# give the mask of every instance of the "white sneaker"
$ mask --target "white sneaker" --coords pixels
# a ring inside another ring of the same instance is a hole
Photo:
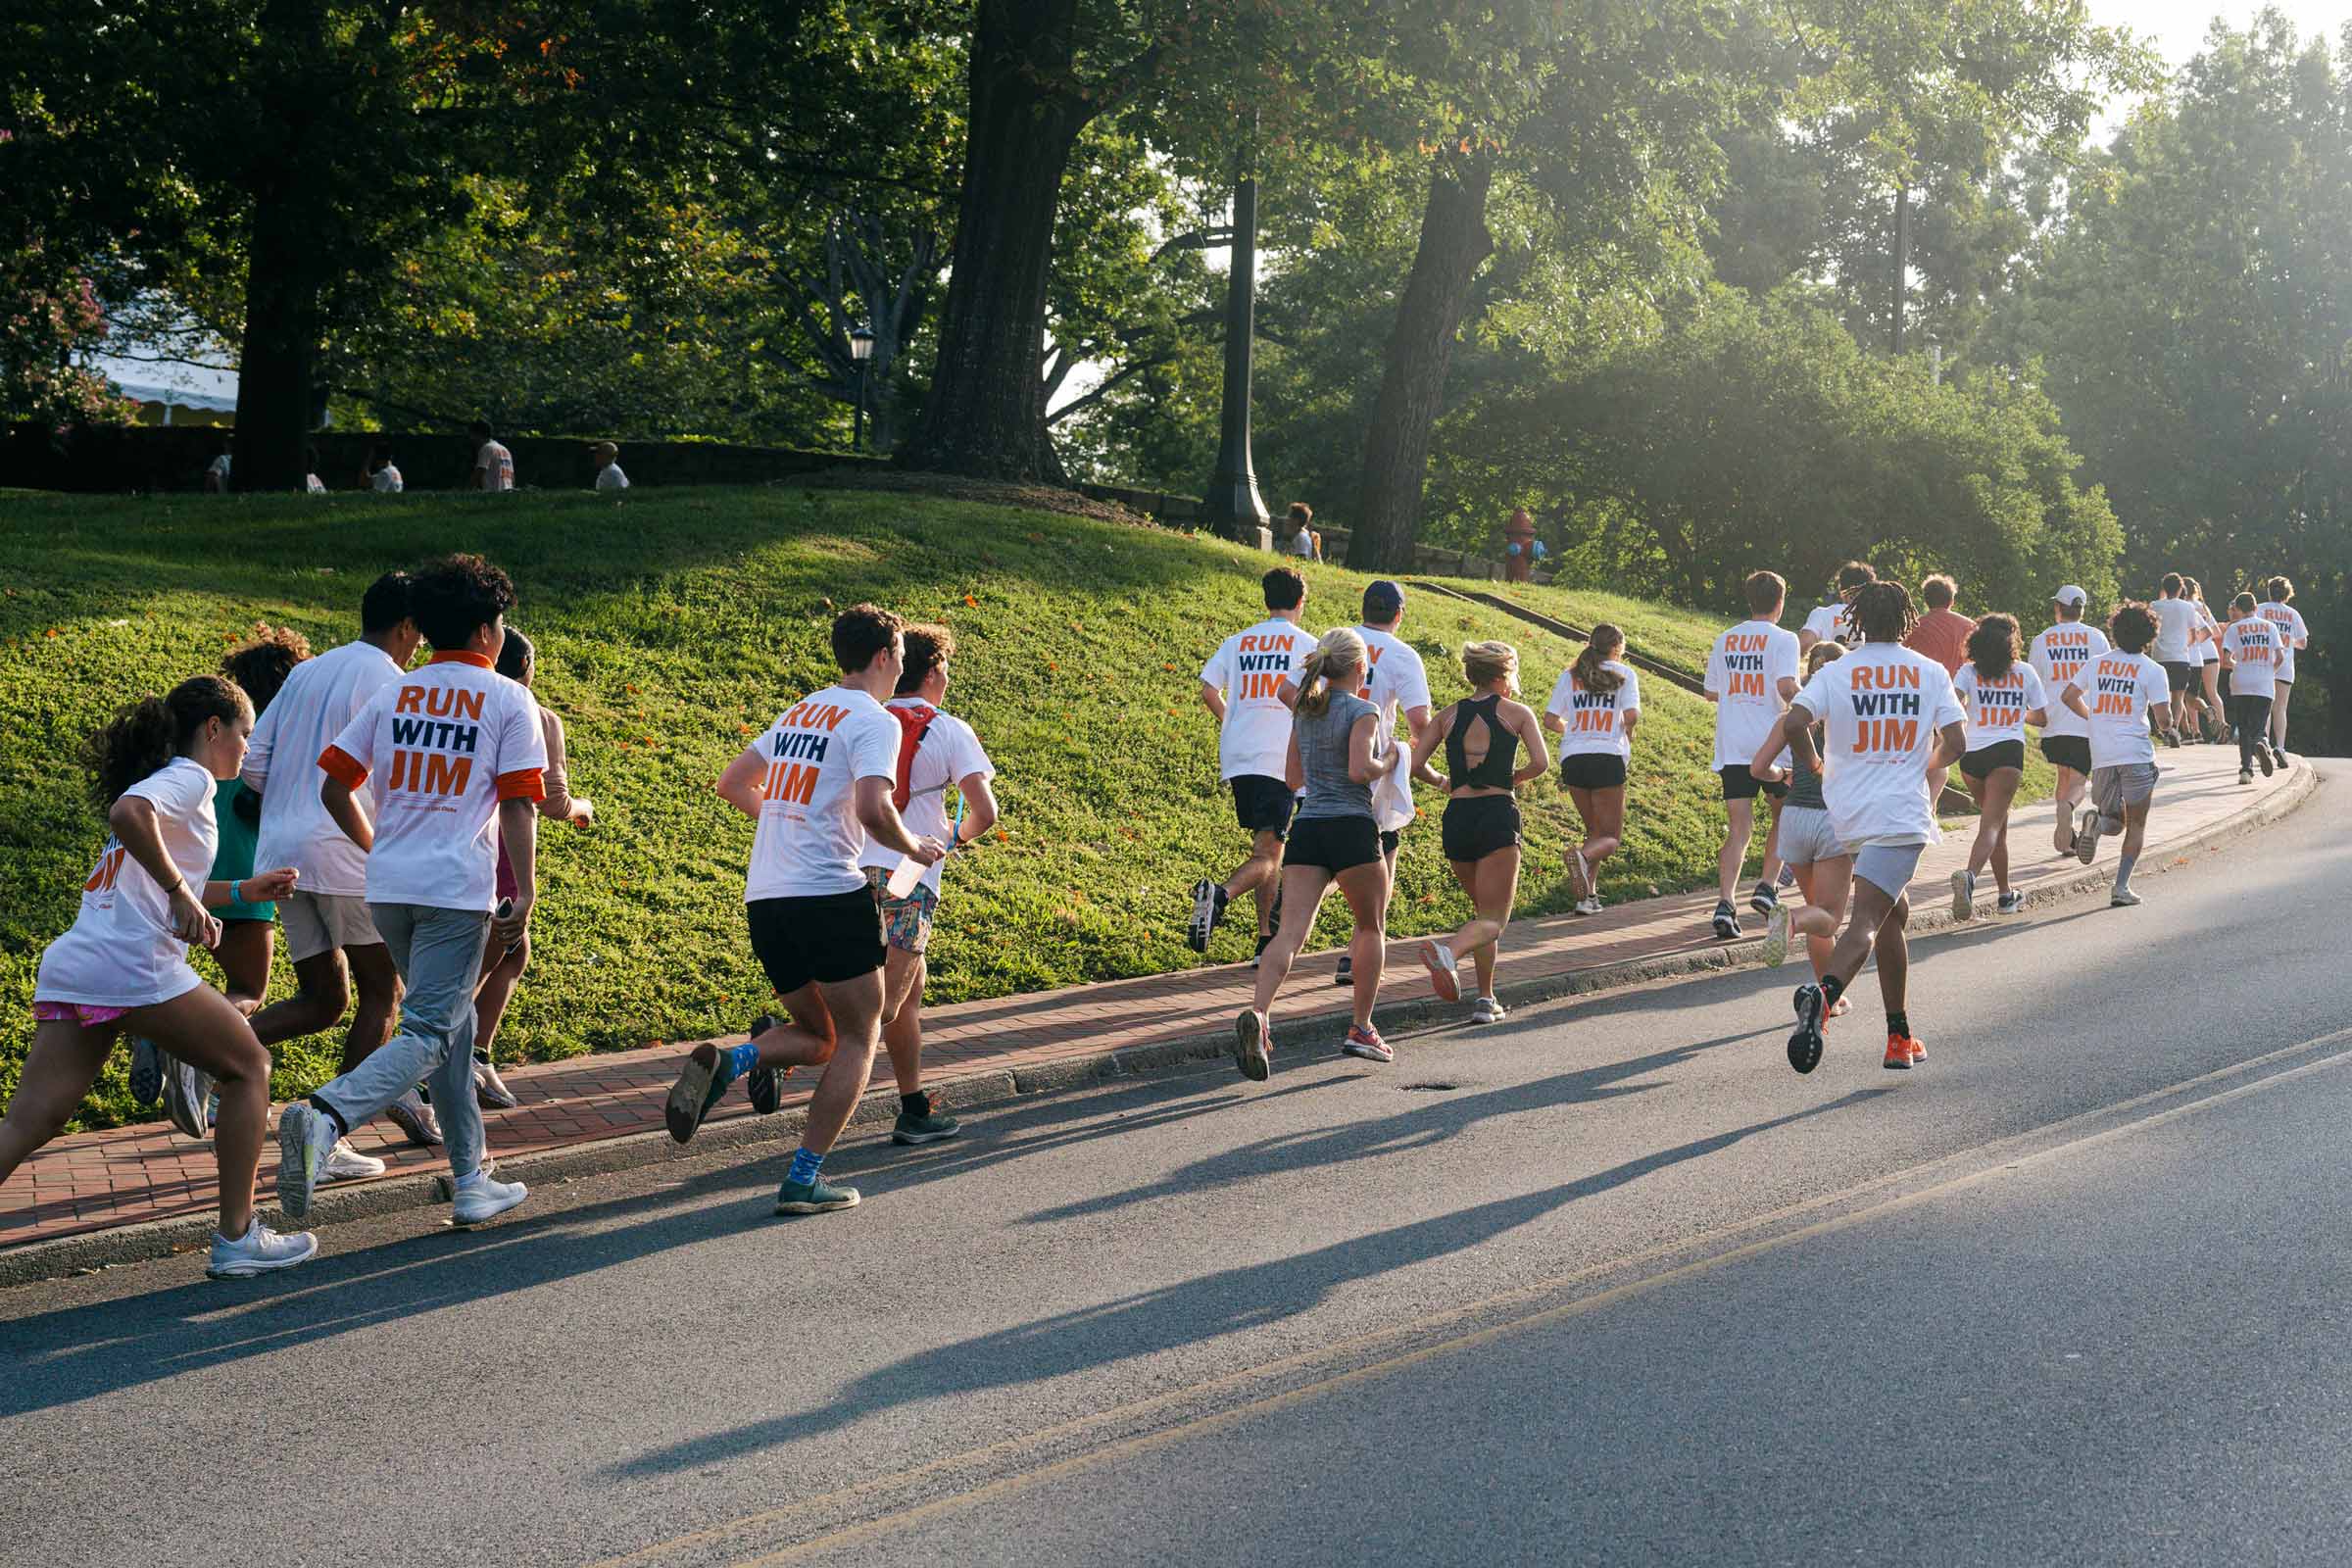
[[[318,1240],[309,1231],[282,1235],[261,1224],[258,1216],[251,1221],[244,1237],[233,1240],[216,1233],[206,1273],[213,1278],[241,1278],[297,1265],[313,1258],[318,1252]]]
[[[328,1157],[338,1138],[332,1121],[307,1102],[297,1102],[286,1106],[279,1116],[278,1131],[280,1161],[276,1187],[282,1214],[296,1220],[306,1218]]]
[[[380,1176],[388,1169],[385,1160],[362,1154],[345,1139],[337,1142],[329,1152],[318,1176],[319,1183]]]
[[[1604,906],[1603,902],[1596,895],[1589,897],[1574,906],[1573,912],[1582,915],[1596,915],[1602,912]]]
[[[1446,942],[1430,938],[1418,944],[1418,954],[1430,975],[1434,993],[1441,999],[1449,1002],[1459,1001],[1460,995],[1457,960]]]
[[[1778,967],[1785,961],[1789,946],[1791,914],[1786,904],[1776,906],[1767,917],[1767,928],[1761,950],[1761,956],[1768,967]]]
[[[2114,889],[2111,895],[2111,906],[2124,907],[2139,906],[2143,901],[2130,886]]]
[[[2102,823],[2099,809],[2094,806],[2086,806],[2080,814],[2075,837],[2075,854],[2081,864],[2089,865],[2095,858]]]
[[[1964,921],[1970,918],[1973,912],[1973,903],[1976,879],[1973,873],[1963,868],[1954,870],[1950,877],[1952,900],[1951,907],[1954,919]]]
[[[1566,854],[1567,864],[1576,897],[1574,906],[1577,912],[1584,912],[1584,905],[1596,891],[1592,881],[1591,868],[1579,847],[1571,847]]]
[[[1493,1023],[1501,1021],[1507,1014],[1507,1008],[1494,997],[1480,997],[1473,1002],[1471,1017],[1475,1023]]]
[[[469,1226],[482,1223],[520,1204],[527,1198],[527,1189],[523,1183],[500,1183],[478,1172],[459,1184],[454,1202],[453,1221],[457,1226]]]

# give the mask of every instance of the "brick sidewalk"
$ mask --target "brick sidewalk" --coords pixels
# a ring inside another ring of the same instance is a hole
[[[1250,996],[1252,970],[1230,964],[928,1009],[925,1076],[947,1102],[990,1096],[969,1087],[986,1078],[1000,1093],[1007,1075],[1123,1049],[1222,1031]],[[212,1212],[218,1191],[210,1146],[181,1138],[161,1122],[60,1139],[27,1161],[0,1200],[0,1252],[24,1244]],[[507,1159],[635,1134],[662,1135],[662,1101],[676,1072],[681,1048],[672,1046],[519,1067],[505,1074],[522,1104],[485,1116],[491,1150]],[[1719,948],[1706,925],[1714,900],[1701,892],[1615,906],[1596,918],[1559,916],[1514,922],[1506,933],[1496,982],[1505,991],[1633,960],[1699,954]],[[2162,753],[2163,777],[2143,861],[2154,871],[2167,853],[2301,782],[2304,767],[2244,789],[2236,785],[2234,749],[2199,747]],[[1336,951],[1302,958],[1273,1011],[1279,1048],[1313,1049],[1344,1024],[1302,1021],[1346,1004],[1332,981]],[[2046,805],[2018,814],[2013,823],[2017,886],[2030,892],[2082,868],[2048,852],[2052,813]],[[390,1162],[386,1179],[445,1170],[439,1152],[406,1148],[380,1119],[353,1137],[356,1146]],[[1970,833],[1963,828],[1926,855],[1913,892],[1915,906],[1944,906],[1950,872],[1966,861]],[[1428,981],[1407,941],[1391,945],[1383,1004],[1427,998]],[[1542,845],[1531,853],[1526,881],[1560,876],[1559,846]],[[752,1114],[739,1093],[712,1112],[712,1127]],[[804,1104],[814,1075],[802,1073],[787,1084],[786,1107]],[[262,1163],[262,1196],[273,1192],[274,1143]],[[1434,852],[1435,827],[1425,825],[1413,853]],[[2102,866],[2112,869],[2114,848],[2103,844]],[[888,1087],[888,1063],[878,1061],[877,1082]],[[1979,907],[1990,907],[1989,879]]]

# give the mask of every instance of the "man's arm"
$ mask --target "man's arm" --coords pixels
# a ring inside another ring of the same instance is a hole
[[[536,801],[520,796],[500,801],[499,809],[501,845],[518,889],[506,915],[492,919],[493,938],[511,948],[527,930],[537,894],[535,853],[538,812]]]
[[[2066,707],[2079,716],[2087,721],[2092,717],[2091,713],[2084,702],[2081,688],[2071,683],[2062,690],[2061,699]]]
[[[1200,698],[1203,705],[1221,724],[1226,717],[1227,708],[1222,689],[1203,679],[1200,684]]]
[[[364,852],[372,851],[373,825],[357,798],[355,786],[339,775],[327,774],[320,786],[320,799],[327,812],[338,828]]]
[[[756,822],[760,811],[760,782],[765,770],[766,760],[756,748],[746,748],[727,767],[713,786],[715,794]]]
[[[868,834],[883,846],[907,856],[926,865],[936,863],[946,854],[946,847],[935,839],[926,836],[918,837],[907,830],[892,800],[892,779],[868,776],[856,781],[856,810],[858,821]]]
[[[958,781],[958,789],[965,806],[965,819],[957,832],[957,844],[975,842],[984,836],[999,820],[1000,808],[992,789],[989,774],[974,771]]]

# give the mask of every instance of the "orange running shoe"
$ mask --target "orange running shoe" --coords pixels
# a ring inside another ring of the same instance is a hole
[[[1923,1065],[1926,1057],[1924,1042],[1912,1037],[1907,1042],[1909,1055],[1914,1066]]]
[[[1888,1070],[1909,1070],[1913,1064],[1913,1058],[1911,1054],[1912,1042],[1905,1036],[1889,1033],[1883,1067]]]

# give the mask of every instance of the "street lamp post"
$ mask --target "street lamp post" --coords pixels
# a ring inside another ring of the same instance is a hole
[[[1216,532],[1231,539],[1254,538],[1270,517],[1258,489],[1252,462],[1250,407],[1252,371],[1257,183],[1245,167],[1235,186],[1227,307],[1220,446],[1215,470],[1204,498],[1204,516]]]
[[[854,452],[861,450],[867,392],[868,368],[875,336],[867,324],[861,322],[850,332],[851,356],[857,368],[858,389],[853,445]]]

